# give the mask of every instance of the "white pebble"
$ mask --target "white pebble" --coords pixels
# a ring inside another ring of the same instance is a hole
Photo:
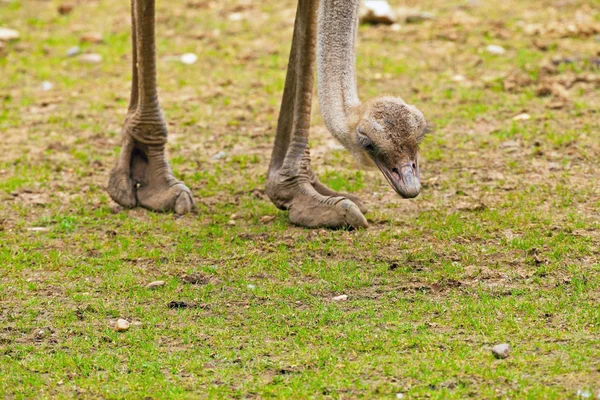
[[[187,65],[191,65],[196,63],[198,59],[197,55],[196,55],[192,53],[186,53],[181,56],[180,59],[181,62]]]
[[[41,87],[42,91],[48,91],[52,89],[53,88],[53,84],[52,83],[48,81],[43,81]]]
[[[15,40],[19,38],[19,32],[15,30],[7,28],[1,27],[0,28],[0,41],[8,41]]]
[[[100,54],[92,53],[87,53],[89,54],[84,54],[79,57],[80,61],[90,63],[96,64],[102,62],[103,58]]]
[[[80,54],[81,50],[79,46],[75,46],[70,48],[69,48],[66,53],[67,57],[72,57],[77,55]]]
[[[224,151],[219,151],[219,152],[212,156],[212,160],[220,160],[226,157],[227,157],[227,153]]]
[[[348,299],[348,295],[338,295],[340,296],[336,296],[331,299],[334,301],[346,301]]]
[[[120,332],[121,331],[125,331],[129,329],[130,325],[130,323],[126,320],[122,319],[118,319],[116,325],[116,330]]]
[[[30,227],[32,228],[27,228],[28,231],[33,232],[46,232],[50,231],[50,229],[46,227]]]
[[[503,343],[504,344],[499,344],[495,346],[492,348],[492,352],[495,357],[499,359],[504,359],[508,357],[510,353],[510,348],[509,344]]]
[[[587,390],[578,390],[577,393],[577,397],[585,399],[588,399],[592,397],[592,395],[591,391]]]
[[[243,14],[238,12],[237,12],[229,15],[229,20],[234,21],[241,21],[243,18]]]
[[[529,114],[525,113],[521,113],[513,117],[512,119],[516,121],[523,120],[527,120],[531,119],[531,116]]]
[[[506,50],[501,46],[497,45],[488,45],[486,48],[487,52],[491,53],[489,54],[500,55],[505,54]]]

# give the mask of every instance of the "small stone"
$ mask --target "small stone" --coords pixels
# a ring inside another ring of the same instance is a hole
[[[500,146],[502,148],[511,149],[518,148],[519,146],[519,142],[512,140],[511,140],[503,142]]]
[[[153,281],[146,286],[147,288],[152,290],[156,289],[165,285],[165,281]]]
[[[529,114],[525,113],[522,113],[517,115],[512,118],[514,121],[527,120],[531,119],[531,117]]]
[[[502,46],[496,45],[489,45],[486,47],[486,51],[491,54],[498,55],[502,55],[506,53],[506,51]]]
[[[43,340],[46,335],[46,331],[43,329],[35,329],[33,333],[34,340],[39,341]]]
[[[130,326],[130,324],[127,320],[123,319],[118,319],[116,325],[116,330],[119,331],[119,332],[128,330]]]
[[[58,10],[59,14],[62,15],[66,15],[72,12],[74,7],[73,5],[68,3],[64,3],[64,4],[59,5]]]
[[[275,220],[275,216],[274,216],[267,215],[260,218],[259,222],[264,224],[269,223]]]
[[[391,24],[391,30],[395,32],[397,32],[401,31],[402,27],[400,24],[396,23],[395,22],[392,26]]]
[[[231,21],[238,22],[236,21],[241,21],[243,18],[243,14],[238,12],[237,12],[230,14],[228,18]]]
[[[451,77],[452,81],[457,82],[462,82],[466,80],[466,78],[462,75],[458,74]]]
[[[219,152],[212,156],[212,160],[216,160],[214,161],[220,160],[226,157],[227,157],[227,153],[224,151],[219,151]]]
[[[91,33],[87,33],[80,37],[80,42],[83,43],[98,44],[103,43],[103,38],[101,34],[97,32],[89,32]]]
[[[252,290],[256,289],[256,286],[252,284],[249,284],[247,285],[248,289]]]
[[[542,39],[538,38],[534,38],[533,43],[534,46],[538,49],[542,51],[548,51],[551,46],[551,44],[549,41]]]
[[[348,295],[338,295],[340,296],[336,296],[331,299],[333,301],[346,301],[348,299]]]
[[[183,54],[180,58],[180,60],[183,64],[190,65],[194,64],[196,63],[198,59],[197,55],[196,55],[192,53],[185,53],[187,54]]]
[[[592,392],[588,390],[578,390],[577,393],[577,397],[580,398],[584,399],[588,399],[592,398]]]
[[[32,228],[27,228],[28,231],[33,232],[48,232],[50,229],[46,227],[30,227]]]
[[[81,50],[79,46],[75,46],[70,48],[69,48],[66,53],[67,57],[72,57],[77,55],[81,53]]]
[[[567,104],[565,100],[558,99],[554,99],[549,103],[545,106],[550,109],[557,110],[564,108]]]
[[[264,199],[265,195],[264,196],[264,191],[259,189],[253,189],[252,192],[252,196],[257,199]]]
[[[0,28],[0,41],[8,41],[17,40],[20,36],[18,31],[12,29],[1,27]]]
[[[229,220],[227,224],[230,226],[235,226],[236,224],[235,220]]]
[[[103,58],[100,54],[92,53],[87,53],[89,54],[84,54],[79,57],[79,60],[83,62],[97,64],[102,62]]]
[[[508,357],[510,353],[510,348],[509,344],[499,344],[495,346],[491,350],[493,354],[497,359],[504,359]]]
[[[363,2],[360,13],[360,22],[366,24],[383,24],[390,25],[394,24],[397,20],[396,14],[390,5],[387,0],[367,0]]]
[[[41,87],[42,91],[48,91],[52,89],[53,88],[53,84],[52,83],[48,81],[43,81]]]
[[[402,393],[396,393],[396,398],[398,399],[402,399],[406,396]]]

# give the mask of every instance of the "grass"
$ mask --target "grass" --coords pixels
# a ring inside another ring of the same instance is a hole
[[[394,93],[419,106],[436,128],[422,150],[423,195],[411,202],[397,198],[377,171],[358,171],[348,153],[335,149],[316,109],[312,143],[314,169],[331,188],[357,193],[370,206],[368,231],[305,230],[290,225],[286,214],[275,209],[263,192],[288,55],[295,1],[158,2],[158,64],[161,100],[170,128],[170,160],[175,173],[193,189],[198,205],[198,212],[184,218],[138,210],[117,210],[104,189],[118,149],[120,128],[126,109],[130,75],[128,3],[114,0],[77,2],[71,15],[58,15],[58,1],[34,2],[0,0],[0,25],[20,31],[21,39],[8,45],[0,59],[0,398],[397,398],[578,398],[600,397],[600,226],[598,89],[597,69],[589,59],[597,56],[597,38],[580,30],[564,35],[551,30],[539,36],[527,34],[528,24],[558,27],[577,22],[598,27],[600,15],[591,1],[505,1],[500,4],[421,1],[417,6],[436,14],[435,20],[403,25],[399,32],[386,27],[361,27],[358,67],[362,97]],[[104,43],[80,45],[83,51],[102,54],[102,64],[86,64],[64,55],[88,31],[102,32]],[[557,98],[536,96],[537,85],[568,80],[579,76],[561,107],[551,104]],[[548,79],[541,72],[546,62],[557,57],[576,57],[583,61],[559,65]],[[512,346],[509,359],[494,360],[490,348],[505,341]],[[512,72],[535,80],[511,90],[505,84]],[[196,65],[181,65],[175,58],[189,51],[200,56]],[[508,53],[496,57],[484,51],[488,44],[502,45]],[[133,323],[127,332],[116,332],[113,327],[119,317]],[[147,283],[164,279],[165,286],[149,291]],[[532,119],[516,121],[511,118],[525,111]],[[348,301],[332,302],[331,297],[348,294]],[[46,79],[54,85],[49,92],[40,89]],[[169,308],[172,301],[186,303],[186,308]],[[212,160],[220,150],[228,153],[224,159]],[[227,17],[241,11],[241,22]]]

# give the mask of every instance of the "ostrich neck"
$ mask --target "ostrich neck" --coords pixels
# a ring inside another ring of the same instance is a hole
[[[360,0],[320,0],[318,25],[317,60],[318,92],[321,111],[325,122],[331,133],[343,144],[350,144],[351,138],[350,125],[356,109],[361,105],[357,92],[355,54]]]

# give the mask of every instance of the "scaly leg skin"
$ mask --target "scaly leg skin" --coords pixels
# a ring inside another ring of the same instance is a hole
[[[188,213],[193,209],[193,198],[190,190],[181,182],[174,177],[165,156],[164,144],[148,145],[138,142],[125,133],[122,147],[117,164],[111,173],[108,188],[109,194],[116,202],[124,207],[132,208],[138,205],[154,211],[174,211],[180,215]]]
[[[366,210],[359,200],[349,199],[347,195],[335,192],[316,180],[310,168],[310,161],[309,152],[306,148],[298,169],[289,164],[283,166],[280,170],[269,176],[267,183],[267,194],[276,206],[283,210],[289,210],[289,218],[293,224],[309,228],[322,228],[341,229],[350,227],[355,229],[369,227],[363,214]]]
[[[189,189],[174,177],[165,155],[168,132],[159,104],[156,81],[156,64],[154,28],[155,22],[155,0],[131,0],[133,56],[132,87],[129,107],[122,134],[122,148],[115,167],[111,172],[108,187],[109,195],[119,204],[130,209],[138,205],[154,211],[174,211],[179,214],[189,213],[193,207],[193,198]]]
[[[355,198],[332,191],[317,180],[311,170],[308,146],[316,47],[318,0],[299,0],[289,64],[273,152],[267,180],[267,194],[275,205],[282,210],[289,210],[290,221],[297,225],[310,228],[326,227],[336,229],[349,227],[356,228],[364,228],[369,225],[361,211],[366,209]]]
[[[322,183],[315,177],[311,183],[314,189],[320,194],[324,196],[335,197],[342,197],[346,198],[356,204],[360,211],[364,214],[368,213],[368,208],[364,205],[360,198],[352,194],[341,192],[337,192],[331,189]]]

